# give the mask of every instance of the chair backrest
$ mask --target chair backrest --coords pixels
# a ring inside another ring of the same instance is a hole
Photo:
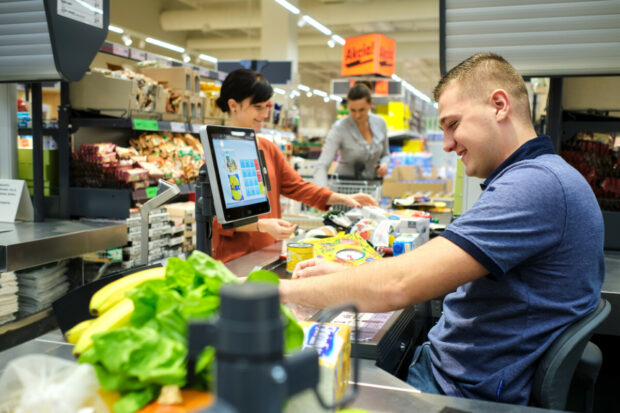
[[[588,342],[597,326],[610,314],[611,305],[602,297],[597,308],[591,313],[577,321],[560,334],[543,355],[540,360],[534,376],[531,397],[532,404],[536,406],[551,409],[564,410],[567,402],[568,393],[575,369]]]

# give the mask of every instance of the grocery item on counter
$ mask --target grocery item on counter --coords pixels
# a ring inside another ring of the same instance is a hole
[[[144,271],[118,279],[104,287],[92,297],[91,308],[96,308],[99,316],[83,325],[79,324],[67,331],[67,339],[76,342],[74,353],[80,354],[78,362],[92,364],[95,368],[99,382],[105,391],[120,393],[120,398],[114,404],[114,413],[134,413],[156,398],[160,393],[163,386],[185,386],[187,375],[187,328],[190,321],[196,319],[204,319],[216,314],[219,308],[219,287],[225,283],[241,283],[240,279],[229,271],[222,263],[201,252],[195,251],[185,260],[174,257],[169,259],[165,271],[165,277],[161,278],[162,267],[150,273]],[[281,306],[285,321],[285,351],[298,350],[303,340],[303,331],[288,308]],[[211,371],[215,355],[213,349],[208,347],[201,353],[196,362],[195,374],[202,389],[208,389],[213,379]],[[259,269],[248,276],[246,282],[279,282],[277,275]],[[111,306],[108,302],[118,302]]]
[[[355,266],[382,258],[370,245],[367,241],[357,234],[343,234],[337,236],[318,240],[310,239],[303,241],[314,245],[313,252],[314,257],[341,264]]]
[[[297,264],[302,261],[313,258],[313,245],[308,243],[288,243],[287,246],[287,254],[286,271],[290,274],[292,274]]]

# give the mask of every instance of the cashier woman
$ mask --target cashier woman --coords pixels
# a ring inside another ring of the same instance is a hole
[[[364,178],[369,179],[386,176],[389,159],[389,149],[386,123],[383,118],[370,112],[373,102],[369,82],[359,81],[347,93],[347,104],[349,111],[349,116],[336,122],[329,131],[315,171],[314,182],[320,186],[327,186],[327,172],[337,151],[340,157],[335,171],[338,175]]]
[[[325,211],[329,205],[339,204],[356,207],[362,205],[376,205],[376,201],[367,194],[348,195],[336,193],[303,180],[297,172],[291,167],[275,144],[263,138],[257,138],[258,148],[263,151],[272,189],[268,196],[272,212],[261,216],[257,222],[233,229],[223,229],[215,218],[213,228],[213,257],[226,262],[271,245],[277,241],[289,238],[295,229],[295,225],[281,219],[280,194]],[[273,93],[272,87],[262,74],[249,69],[239,69],[230,73],[222,84],[220,95],[216,102],[222,111],[230,114],[229,126],[249,128],[258,131],[269,115],[270,99]]]

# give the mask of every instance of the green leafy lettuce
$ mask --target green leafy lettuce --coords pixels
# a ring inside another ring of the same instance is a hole
[[[145,281],[127,294],[135,304],[129,327],[116,329],[93,336],[93,346],[82,355],[78,361],[93,364],[101,386],[106,390],[119,392],[122,397],[114,406],[115,413],[133,413],[154,399],[163,385],[177,385],[182,388],[186,383],[186,363],[188,350],[187,335],[188,323],[193,320],[202,320],[216,315],[219,309],[219,290],[222,285],[242,282],[224,264],[199,251],[195,251],[185,260],[171,257],[167,262],[165,279]],[[285,324],[285,351],[291,352],[300,348],[303,341],[303,331],[288,308],[281,306]],[[197,359],[195,372],[202,388],[210,388],[213,382],[215,350],[208,346]],[[258,282],[279,283],[277,275],[260,269],[249,275],[246,282]]]

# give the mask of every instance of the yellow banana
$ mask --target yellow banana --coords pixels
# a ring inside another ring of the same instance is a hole
[[[65,333],[65,337],[68,343],[75,344],[77,343],[80,337],[83,333],[94,321],[94,319],[88,319],[77,324],[71,328]]]
[[[134,305],[132,300],[128,298],[124,298],[112,308],[94,320],[92,324],[83,332],[73,350],[73,355],[77,357],[90,348],[93,344],[92,337],[95,334],[104,332],[129,325],[130,318],[134,310]]]
[[[103,314],[119,302],[125,298],[125,293],[129,291],[145,281],[155,279],[163,279],[165,276],[165,267],[155,267],[128,275],[112,282],[104,286],[93,295],[90,302],[89,310],[92,315],[98,316]]]

